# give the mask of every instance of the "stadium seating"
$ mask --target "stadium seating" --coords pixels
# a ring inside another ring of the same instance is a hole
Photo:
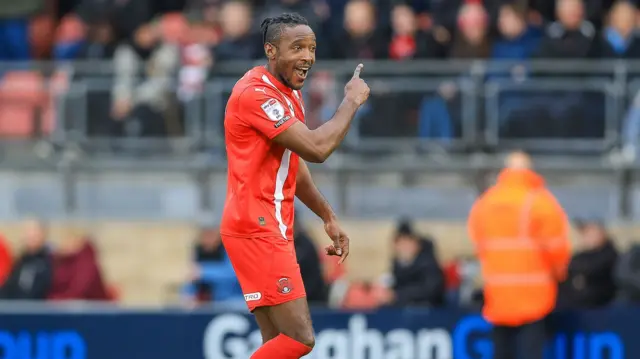
[[[40,73],[29,71],[13,71],[5,74],[0,83],[0,136],[5,137],[28,137],[36,131],[36,123],[39,114],[47,100],[47,95],[44,86],[44,79]]]

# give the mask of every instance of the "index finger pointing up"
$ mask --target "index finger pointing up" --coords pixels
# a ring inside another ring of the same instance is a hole
[[[356,68],[353,75],[353,78],[359,78],[361,70],[362,70],[363,66],[363,65],[361,62]]]

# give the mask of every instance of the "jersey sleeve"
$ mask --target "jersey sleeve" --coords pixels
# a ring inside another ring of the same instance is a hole
[[[239,99],[239,107],[241,115],[246,122],[252,127],[269,138],[272,139],[287,129],[297,121],[285,103],[283,97],[275,91],[271,89],[262,87],[259,88],[251,87],[245,90],[241,95]]]

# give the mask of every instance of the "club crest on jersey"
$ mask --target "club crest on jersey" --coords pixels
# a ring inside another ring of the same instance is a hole
[[[290,283],[290,279],[285,277],[278,280],[277,287],[278,292],[282,294],[290,294],[293,289],[293,287]]]
[[[280,102],[275,99],[269,99],[260,106],[270,120],[275,122],[279,122],[281,120],[285,117],[285,110],[283,106]]]

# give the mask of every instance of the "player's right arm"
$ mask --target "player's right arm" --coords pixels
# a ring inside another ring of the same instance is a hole
[[[287,148],[296,153],[306,161],[317,163],[322,163],[333,153],[343,140],[357,111],[360,107],[367,99],[369,95],[369,88],[365,82],[359,77],[363,66],[361,63],[355,70],[352,78],[345,87],[345,96],[341,104],[338,108],[333,118],[314,130],[310,130],[304,123],[297,121],[284,131],[274,138],[275,142]]]
[[[345,87],[345,97],[332,119],[314,130],[309,129],[304,123],[296,119],[294,115],[285,104],[286,100],[275,90],[268,86],[260,87],[249,87],[240,95],[237,107],[242,116],[243,120],[256,130],[275,142],[296,153],[307,162],[323,163],[328,157],[339,145],[345,136],[358,108],[365,102],[369,95],[369,88],[359,76],[362,67],[361,63],[356,69],[352,78]]]

